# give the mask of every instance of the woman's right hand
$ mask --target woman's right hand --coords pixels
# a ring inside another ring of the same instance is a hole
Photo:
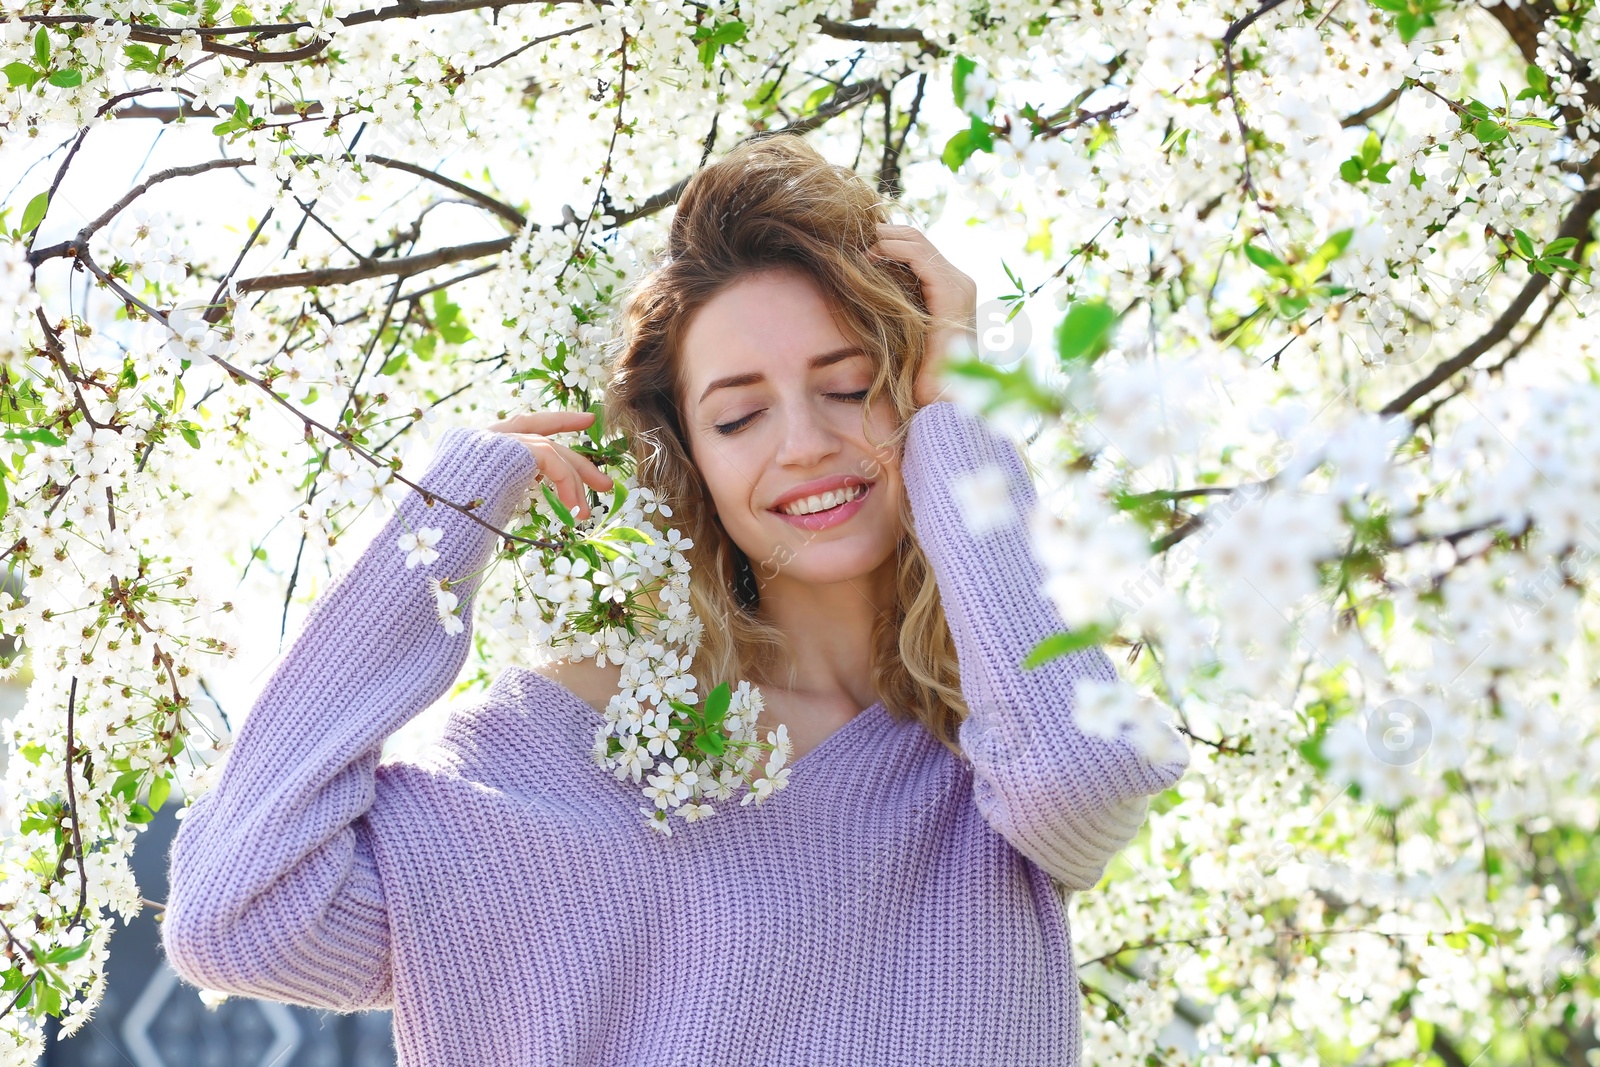
[[[513,416],[489,426],[489,430],[515,437],[528,447],[538,464],[540,477],[552,483],[559,499],[581,521],[589,518],[590,510],[583,488],[584,483],[601,492],[609,491],[614,483],[612,478],[600,470],[596,464],[567,446],[549,439],[547,435],[588,429],[595,417],[592,412],[544,411]]]

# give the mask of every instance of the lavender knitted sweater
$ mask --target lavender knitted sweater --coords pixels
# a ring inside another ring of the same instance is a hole
[[[568,689],[527,669],[505,671],[477,706],[451,716],[442,739],[414,762],[378,763],[383,739],[444,694],[464,665],[471,634],[447,635],[436,620],[424,569],[405,569],[395,519],[318,602],[241,729],[217,788],[192,806],[174,846],[163,943],[177,973],[204,988],[342,1010],[391,1007],[401,1065],[724,1067],[763,1065],[1077,1065],[1080,1052],[1080,1009],[1072,946],[1057,881],[1070,890],[1090,889],[1144,819],[1149,797],[1179,779],[1187,760],[1151,766],[1128,740],[1088,736],[1073,723],[1073,678],[1114,678],[1108,658],[1096,648],[1024,672],[1018,664],[1037,640],[1062,628],[1025,533],[1036,492],[1013,444],[956,403],[935,402],[914,414],[901,463],[919,540],[929,557],[956,646],[969,716],[959,731],[964,760],[877,702],[794,763],[790,784],[759,806],[722,802],[716,815],[665,838],[641,825],[637,787],[590,762],[597,712]],[[424,485],[452,501],[485,500],[496,521],[507,522],[537,468],[523,444],[490,431],[454,429],[445,435]],[[400,506],[409,523],[444,527],[435,574],[467,574],[485,561],[494,539],[481,527],[412,493]],[[1017,517],[980,537],[970,532],[949,479],[992,463],[1003,469]]]

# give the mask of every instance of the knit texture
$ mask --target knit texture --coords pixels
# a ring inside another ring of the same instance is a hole
[[[971,711],[958,736],[965,760],[876,702],[794,763],[789,784],[759,806],[719,801],[717,814],[664,838],[642,825],[638,787],[591,762],[597,712],[568,688],[524,668],[504,671],[476,706],[451,714],[441,739],[414,760],[378,764],[384,739],[445,693],[466,662],[472,631],[448,636],[437,620],[426,577],[472,573],[487,560],[494,535],[460,514],[410,493],[399,508],[407,524],[443,527],[439,560],[409,571],[394,542],[405,528],[397,517],[319,599],[240,730],[216,789],[192,805],[174,845],[163,941],[174,970],[202,988],[347,1011],[391,1006],[400,1065],[719,1067],[754,1065],[1077,1065],[1081,1048],[1079,993],[1061,886],[1088,890],[1143,821],[1149,797],[1177,781],[1188,759],[1152,766],[1128,740],[1083,734],[1073,722],[1073,679],[1116,677],[1104,652],[1091,648],[1024,672],[1019,663],[1038,640],[1063,629],[1026,534],[1037,494],[1015,446],[979,416],[947,401],[915,412],[901,462],[918,538],[932,563]],[[423,486],[449,501],[481,500],[487,519],[509,522],[537,468],[522,443],[487,431],[455,428],[444,436]],[[1002,471],[1015,516],[981,535],[969,529],[953,479],[991,465]]]

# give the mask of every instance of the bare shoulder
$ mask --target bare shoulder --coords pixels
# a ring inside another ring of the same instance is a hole
[[[576,662],[560,659],[531,668],[534,672],[567,688],[601,713],[620,688],[621,665],[599,664],[593,659],[584,659]]]

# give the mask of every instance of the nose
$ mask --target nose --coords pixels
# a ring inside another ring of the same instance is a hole
[[[781,440],[775,459],[778,465],[801,468],[813,467],[840,449],[840,439],[834,429],[814,405],[803,401],[784,406]]]

